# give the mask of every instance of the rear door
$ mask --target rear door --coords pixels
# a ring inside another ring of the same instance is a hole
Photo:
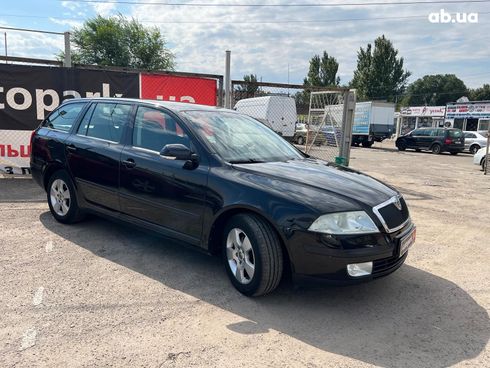
[[[191,169],[184,168],[184,161],[167,159],[159,154],[166,144],[182,144],[196,152],[196,147],[188,131],[175,116],[166,111],[144,106],[138,106],[133,126],[131,144],[124,147],[121,157],[120,174],[120,189],[121,211],[126,214],[152,223],[163,227],[173,235],[184,235],[188,241],[197,243],[201,236],[203,215],[208,172],[208,164],[204,154],[200,154],[200,161],[198,167]]]
[[[477,138],[476,134],[469,132],[465,132],[464,135],[465,141],[464,147],[465,145],[465,149],[469,149],[470,145],[475,142]]]
[[[120,211],[118,193],[120,156],[123,146],[121,142],[123,136],[123,132],[127,127],[132,108],[131,103],[107,102],[101,102],[91,104],[78,127],[77,132],[69,137],[66,142],[67,160],[70,171],[77,185],[77,189],[80,197],[90,204],[114,211]]]

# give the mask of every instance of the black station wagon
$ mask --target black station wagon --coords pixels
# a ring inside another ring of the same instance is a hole
[[[463,133],[460,129],[446,128],[418,128],[398,138],[395,143],[400,152],[406,149],[415,149],[416,151],[429,150],[435,154],[439,154],[443,152],[449,152],[454,155],[458,154],[464,150],[464,137]]]
[[[94,213],[128,222],[136,226],[187,242],[212,254],[221,254],[229,277],[234,286],[244,295],[263,295],[275,289],[286,272],[300,278],[312,277],[333,282],[357,282],[387,275],[402,265],[415,238],[415,229],[403,197],[393,188],[359,172],[309,157],[258,121],[234,111],[206,106],[156,101],[99,98],[70,100],[51,113],[32,136],[31,166],[33,177],[46,191],[50,210],[55,219],[63,223],[76,223],[87,213]]]

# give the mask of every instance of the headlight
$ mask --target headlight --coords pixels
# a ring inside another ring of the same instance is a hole
[[[308,230],[316,232],[340,235],[375,233],[379,232],[378,228],[366,212],[362,211],[354,211],[350,212],[345,212],[328,214],[320,216],[319,218],[312,223]]]

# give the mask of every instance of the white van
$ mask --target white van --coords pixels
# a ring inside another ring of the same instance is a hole
[[[295,132],[295,125],[297,120],[296,103],[294,98],[285,96],[265,96],[261,97],[242,99],[236,103],[234,109],[239,112],[250,116],[260,121],[285,138],[292,139]]]

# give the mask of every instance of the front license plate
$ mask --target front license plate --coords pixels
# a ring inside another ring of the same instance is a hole
[[[414,229],[400,240],[400,250],[399,255],[400,257],[404,255],[409,248],[411,246],[414,244],[416,237],[416,229],[414,226]]]

